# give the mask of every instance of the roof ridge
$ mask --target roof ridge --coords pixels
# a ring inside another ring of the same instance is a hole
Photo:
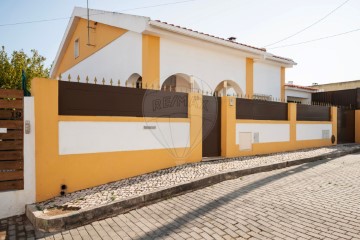
[[[305,86],[298,85],[292,84],[285,84],[285,86],[290,87],[302,89],[311,90],[317,91],[318,89]]]
[[[267,52],[265,48],[254,47],[254,46],[249,45],[227,39],[216,36],[202,32],[188,28],[173,24],[164,21],[158,20],[154,20],[154,21],[165,24],[182,29],[190,31],[207,36],[215,38],[226,41],[237,44],[247,47],[248,47],[265,52]],[[290,59],[285,59],[285,58],[283,59],[288,60]]]

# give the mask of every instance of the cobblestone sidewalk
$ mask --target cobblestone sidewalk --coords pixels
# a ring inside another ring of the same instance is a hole
[[[205,162],[183,165],[127,179],[72,193],[62,197],[58,197],[41,203],[37,205],[39,209],[44,210],[45,214],[54,207],[68,207],[82,209],[86,209],[124,199],[137,196],[183,183],[215,174],[225,172],[261,166],[288,161],[318,156],[324,154],[351,148],[355,146],[339,145],[338,146],[309,149],[285,153],[280,153],[266,156],[244,157],[230,159],[217,161]]]
[[[0,240],[22,240],[26,239],[30,240],[35,239],[35,233],[34,229],[32,225],[27,219],[24,214],[20,216],[14,216],[9,218],[3,219],[0,220]]]
[[[46,235],[34,232],[31,227],[21,216],[0,221],[2,234],[6,234],[7,239],[21,239],[27,237],[32,240],[34,235],[38,238],[47,239],[133,239],[141,240],[148,239],[280,239],[328,239],[341,240],[346,239],[360,240],[360,154],[354,154],[335,159],[319,161],[283,169],[251,175],[245,177],[227,181],[193,192],[182,195],[113,217],[67,231]],[[5,232],[3,226],[7,224]]]

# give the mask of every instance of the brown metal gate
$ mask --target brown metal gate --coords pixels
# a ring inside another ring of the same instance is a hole
[[[354,143],[355,141],[355,110],[344,109],[342,108],[338,108],[337,115],[337,127],[338,143]]]
[[[0,89],[0,191],[17,190],[23,189],[24,184],[23,169],[23,96],[23,90],[14,90]]]
[[[209,96],[203,96],[203,107],[202,128],[203,144],[202,148],[203,153],[203,157],[212,157],[221,155],[221,98],[217,97]]]

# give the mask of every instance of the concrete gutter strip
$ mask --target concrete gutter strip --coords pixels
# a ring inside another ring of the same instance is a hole
[[[35,204],[27,205],[26,208],[26,215],[36,229],[46,232],[56,232],[77,227],[98,220],[125,213],[130,211],[165,199],[210,186],[224,181],[238,178],[244,176],[262,172],[270,171],[311,162],[336,158],[349,154],[360,152],[360,148],[354,148],[354,149],[336,152],[322,155],[314,157],[296,160],[278,163],[257,167],[226,172],[216,174],[189,182],[145,194],[137,197],[133,197],[97,207],[91,208],[54,216],[44,216],[43,212],[38,210]]]

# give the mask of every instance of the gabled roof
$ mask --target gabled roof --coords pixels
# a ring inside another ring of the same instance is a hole
[[[186,36],[224,46],[239,50],[252,55],[261,60],[268,60],[290,67],[297,64],[293,60],[268,53],[265,48],[259,48],[240,43],[189,29],[183,27],[177,26],[156,20],[152,20],[148,17],[99,10],[89,9],[90,20],[115,27],[120,28],[139,33],[155,33],[154,30],[159,29]],[[75,7],[62,40],[53,64],[50,75],[54,77],[53,75],[58,67],[60,58],[61,60],[68,44],[80,18],[87,19],[87,8]]]

